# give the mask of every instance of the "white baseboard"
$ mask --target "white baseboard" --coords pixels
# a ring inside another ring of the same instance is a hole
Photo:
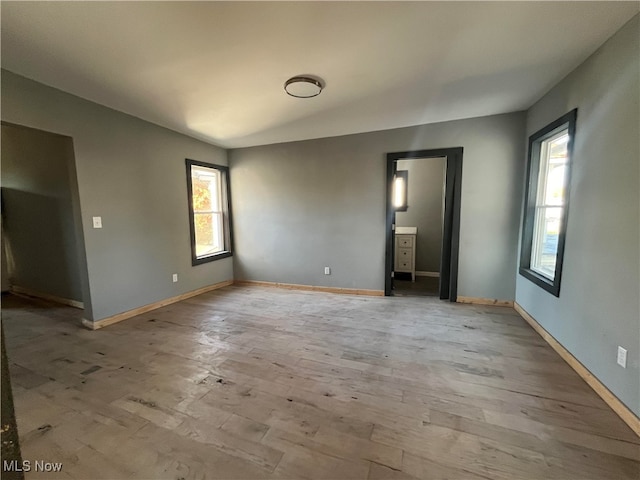
[[[439,272],[418,271],[417,271],[416,270],[415,275],[418,277],[428,277],[439,278]]]

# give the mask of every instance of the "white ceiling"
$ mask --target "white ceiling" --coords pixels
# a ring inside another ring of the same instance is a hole
[[[640,9],[640,2],[16,2],[2,1],[2,67],[46,84],[180,132],[225,147],[239,147],[355,133],[523,110],[584,60]],[[301,74],[316,74],[327,83],[321,95],[311,99],[295,99],[284,94],[283,84],[289,77]]]

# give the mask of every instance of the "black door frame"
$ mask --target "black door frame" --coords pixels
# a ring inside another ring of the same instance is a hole
[[[393,182],[398,160],[417,159],[440,157],[446,157],[445,196],[442,252],[440,270],[440,299],[449,299],[452,303],[457,301],[458,266],[459,250],[460,215],[462,169],[463,147],[450,148],[387,153],[387,186],[386,219],[385,280],[385,296],[391,296],[393,283],[392,273],[394,268],[393,249],[393,240],[396,212],[393,206]]]

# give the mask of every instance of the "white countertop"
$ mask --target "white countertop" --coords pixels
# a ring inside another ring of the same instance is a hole
[[[400,234],[417,235],[417,227],[404,227],[396,226],[395,230],[395,234],[398,235]]]

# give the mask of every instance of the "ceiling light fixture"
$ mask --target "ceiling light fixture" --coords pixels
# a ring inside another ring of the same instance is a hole
[[[295,76],[286,81],[284,85],[284,89],[288,95],[298,98],[309,98],[314,97],[320,94],[323,88],[322,82],[318,79],[307,76]]]

